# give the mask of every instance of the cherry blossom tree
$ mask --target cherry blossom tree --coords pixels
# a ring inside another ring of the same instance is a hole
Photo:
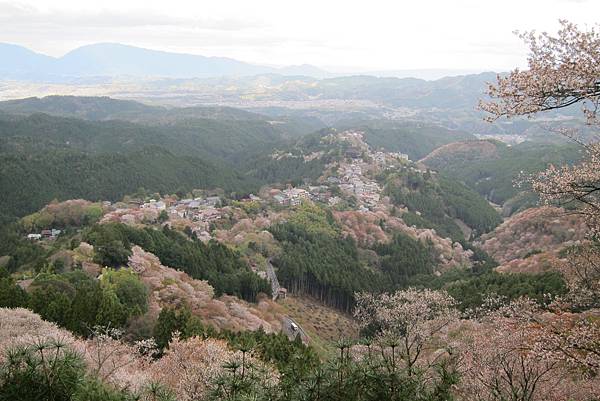
[[[577,165],[557,167],[552,165],[546,170],[538,174],[532,181],[532,187],[540,196],[542,201],[546,203],[558,203],[569,208],[576,207],[575,211],[583,216],[590,230],[590,237],[597,239],[600,233],[600,143],[582,144],[585,151],[585,160]]]
[[[427,347],[431,342],[432,338],[440,333],[459,317],[455,307],[456,301],[444,291],[408,289],[389,294],[374,295],[367,293],[357,294],[357,305],[354,313],[363,329],[370,329],[375,331],[375,338],[392,349],[393,358],[397,349],[400,360],[404,363],[409,373],[414,372]]]
[[[104,327],[95,327],[92,334],[88,340],[77,342],[75,348],[83,357],[91,374],[103,382],[108,383],[121,390],[136,393],[142,393],[150,380],[146,372],[151,360],[152,353],[156,346],[152,340],[145,340],[131,345],[122,340],[122,331],[117,329]]]
[[[598,393],[600,393],[600,326],[597,322],[597,315],[590,313],[584,313],[583,316],[569,313],[547,315],[543,322],[540,326],[533,349],[538,355],[542,355],[547,360],[554,360],[562,362],[579,376],[583,377],[592,383],[592,379]]]
[[[518,34],[529,47],[528,69],[522,70],[516,69],[506,76],[499,76],[496,84],[489,85],[488,92],[493,101],[481,101],[481,108],[491,114],[491,120],[504,116],[509,117],[534,114],[540,112],[567,107],[577,103],[582,103],[584,112],[591,122],[596,122],[596,113],[600,99],[600,33],[594,28],[587,31],[580,30],[575,24],[561,19],[561,27],[556,36],[546,33],[538,34],[534,31]]]
[[[560,401],[593,399],[600,391],[599,383],[592,369],[597,364],[598,338],[597,326],[581,327],[586,322],[573,315],[544,313],[534,301],[523,298],[504,305],[493,304],[491,309],[480,313],[478,317],[466,323],[462,330],[463,336],[459,342],[461,380],[457,388],[459,397],[466,400],[491,401]],[[582,367],[587,373],[582,375]]]
[[[489,113],[488,120],[494,120],[501,117],[532,116],[538,113],[563,108],[580,104],[587,122],[593,129],[600,124],[597,114],[600,98],[600,33],[595,27],[583,32],[575,24],[565,21],[560,21],[561,27],[556,36],[546,33],[525,32],[519,35],[529,47],[528,69],[524,70],[517,69],[505,76],[498,76],[496,84],[489,84],[488,91],[491,100],[480,102],[480,108]],[[532,182],[534,190],[539,193],[544,202],[560,202],[578,207],[578,211],[584,215],[593,235],[600,234],[600,144],[579,142],[585,149],[585,160],[576,166],[552,167],[538,175]],[[558,128],[562,132],[576,140],[574,132]]]
[[[203,339],[196,336],[182,341],[177,334],[169,345],[168,350],[165,355],[149,366],[149,373],[154,383],[160,383],[174,394],[179,401],[203,401],[211,399],[231,399],[233,393],[240,389],[239,385],[248,385],[255,386],[251,389],[245,388],[250,392],[259,393],[257,386],[263,388],[275,386],[278,382],[278,374],[272,366],[262,362],[251,353],[250,349],[244,348],[238,351],[231,350],[225,341],[213,339]]]
[[[169,351],[161,359],[154,363],[151,369],[151,375],[155,381],[162,383],[173,391],[179,399],[183,401],[200,400],[209,393],[214,382],[223,372],[223,365],[232,357],[232,353],[224,342],[215,340],[203,340],[197,337],[183,341],[176,337],[169,345]]]
[[[587,242],[583,246],[573,247],[567,250],[568,257],[562,267],[563,275],[570,291],[562,301],[566,302],[566,305],[572,309],[581,310],[600,307],[600,247],[596,244]]]
[[[600,33],[597,27],[585,31],[578,28],[575,24],[560,20],[561,28],[557,34],[527,32],[519,35],[529,47],[528,70],[515,70],[505,76],[498,76],[496,84],[489,84],[488,93],[491,100],[481,102],[480,107],[489,113],[489,121],[502,117],[531,116],[537,113],[579,105],[588,125],[593,129],[599,128],[598,107],[600,103]],[[579,294],[579,298],[596,299],[600,298],[600,286],[599,279],[600,253],[597,249],[597,243],[600,238],[600,145],[598,141],[585,142],[578,139],[572,130],[566,131],[559,127],[558,130],[577,141],[584,148],[585,156],[581,163],[571,166],[552,166],[532,178],[532,186],[544,203],[561,203],[583,216],[587,225],[590,242],[570,254],[565,276],[570,286],[571,294]]]

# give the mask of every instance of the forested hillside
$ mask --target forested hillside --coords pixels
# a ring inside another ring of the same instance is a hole
[[[345,311],[351,311],[355,305],[356,293],[364,291],[377,292],[392,291],[412,285],[428,287],[437,285],[436,272],[440,272],[442,264],[439,255],[440,247],[439,240],[423,233],[415,235],[414,230],[406,230],[406,226],[399,225],[391,216],[388,221],[379,220],[380,240],[374,243],[357,241],[348,233],[349,225],[341,226],[339,222],[346,222],[351,216],[342,214],[336,219],[325,210],[313,207],[304,206],[295,210],[284,223],[271,226],[270,231],[281,246],[281,250],[274,259],[281,283],[295,294],[309,295],[327,304]],[[481,250],[474,248],[470,251],[479,270],[462,267],[458,268],[459,274],[450,274],[447,279],[442,279],[440,286],[451,286],[463,282],[464,293],[456,293],[457,299],[465,303],[465,308],[480,304],[484,296],[494,291],[494,286],[510,286],[509,279],[494,276],[483,282],[484,278],[476,278],[483,272],[490,274],[495,265],[492,259]],[[535,289],[529,286],[520,292],[506,293],[511,299],[519,294],[537,294],[537,288],[550,289],[554,285],[560,288],[562,281],[556,278],[551,283],[542,283]],[[376,229],[366,221],[351,224],[355,230],[372,231]],[[460,240],[470,249],[468,241]],[[406,224],[412,224],[407,218]]]
[[[270,287],[266,280],[260,278],[249,270],[248,266],[241,261],[238,255],[227,247],[217,242],[212,242],[205,244],[196,239],[191,241],[182,234],[166,227],[161,231],[148,228],[142,230],[129,227],[122,224],[106,224],[94,226],[84,234],[84,239],[96,248],[96,262],[104,266],[118,267],[126,265],[131,254],[131,245],[137,245],[154,254],[160,259],[161,263],[183,271],[193,278],[197,279],[206,280],[214,287],[217,295],[225,293],[237,296],[250,301],[254,301],[259,293],[269,294]]]
[[[419,227],[434,228],[440,235],[450,237],[457,241],[465,239],[465,233],[455,220],[457,219],[461,221],[474,231],[474,236],[490,231],[501,223],[501,216],[481,196],[461,183],[449,177],[427,171],[423,172],[413,168],[403,168],[399,172],[389,174],[383,178],[386,184],[385,193],[389,195],[394,205],[408,208],[408,213],[403,214],[403,219],[409,224],[413,224]]]
[[[453,142],[472,139],[476,139],[473,135],[459,130],[451,130],[437,125],[421,123],[379,121],[365,123],[364,128],[366,142],[375,149],[382,148],[391,152],[399,152],[407,154],[411,160],[418,160],[440,146]]]
[[[378,287],[379,277],[362,266],[358,258],[358,251],[354,242],[350,239],[345,239],[335,234],[323,232],[311,232],[305,227],[290,224],[273,227],[271,231],[275,238],[283,244],[283,250],[281,254],[275,261],[278,268],[281,283],[295,293],[310,295],[329,305],[333,306],[345,311],[351,311],[354,305],[354,292],[374,290]]]
[[[582,158],[581,149],[575,144],[556,145],[526,142],[513,146],[494,141],[472,141],[446,145],[434,151],[422,160],[424,164],[433,169],[463,182],[472,189],[497,204],[502,204],[519,193],[521,189],[514,184],[526,176],[543,170],[551,164],[559,166],[565,164],[572,163]]]
[[[218,106],[169,107],[149,105],[135,101],[93,96],[47,96],[42,98],[34,97],[0,102],[0,111],[5,113],[24,116],[38,113],[42,113],[60,117],[65,117],[96,121],[121,120],[152,126],[159,125],[167,125],[188,120],[208,120],[248,122],[271,122],[274,129],[284,137],[294,137],[323,128],[323,123],[317,118],[305,116],[278,116],[275,120],[271,117],[232,107]]]
[[[10,114],[27,115],[38,113],[43,113],[51,115],[97,121],[108,120],[122,120],[136,122],[144,122],[165,123],[184,118],[209,118],[227,120],[259,120],[264,119],[260,115],[229,107],[199,107],[170,109],[162,106],[153,106],[129,100],[121,100],[108,97],[84,96],[49,96],[41,98],[35,97],[0,102],[0,110]]]
[[[22,137],[36,139],[29,145],[33,147],[42,138],[43,142],[36,150],[45,149],[48,144],[75,149],[91,153],[102,153],[135,151],[148,146],[160,146],[176,154],[206,158],[212,160],[240,161],[242,155],[247,156],[254,155],[281,143],[283,139],[282,134],[267,122],[248,120],[244,121],[203,119],[185,120],[177,124],[162,126],[147,126],[120,121],[94,122],[70,118],[56,117],[43,114],[34,114],[26,117],[0,121],[0,137],[4,143],[3,148],[9,150],[13,140],[19,141]]]
[[[263,156],[270,153],[276,146],[284,146],[289,138],[308,128],[299,122],[288,132],[284,124],[271,124],[255,114],[228,108],[169,109],[104,98],[54,97],[2,103],[5,109],[23,114],[0,114],[0,181],[4,190],[0,196],[1,215],[4,219],[32,212],[54,199],[84,198],[94,200],[116,200],[143,187],[155,192],[191,191],[196,188],[219,188],[240,194],[258,190],[260,183],[296,178],[321,168],[321,164],[284,166]],[[91,121],[133,116],[147,123],[143,125],[124,121]],[[40,114],[39,110],[56,114],[81,117],[89,120]],[[147,124],[150,120],[163,124]]]
[[[0,207],[5,218],[22,215],[33,212],[54,199],[62,200],[74,198],[84,198],[92,200],[118,200],[142,187],[158,192],[190,191],[195,188],[222,188],[228,191],[242,193],[255,190],[258,185],[250,179],[241,175],[230,168],[219,166],[193,156],[179,156],[161,148],[153,147],[129,153],[91,154],[69,149],[53,149],[48,145],[45,151],[41,149],[37,152],[3,152],[0,156],[0,183],[3,190],[0,194]],[[40,146],[44,141],[37,141],[34,146]]]
[[[398,233],[390,243],[376,245],[373,250],[381,259],[379,268],[365,265],[359,256],[360,251],[355,242],[349,237],[343,237],[334,231],[324,230],[315,230],[314,223],[308,226],[289,223],[276,226],[270,229],[275,238],[283,244],[282,253],[275,259],[282,283],[295,293],[309,295],[327,304],[345,311],[351,311],[355,304],[355,294],[362,291],[379,292],[392,290],[406,285],[410,277],[420,274],[433,273],[436,264],[430,247],[408,236]]]

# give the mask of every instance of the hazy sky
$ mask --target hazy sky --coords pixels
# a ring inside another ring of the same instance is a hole
[[[524,63],[526,50],[512,32],[518,30],[555,31],[560,17],[585,26],[600,22],[600,0],[344,0],[210,0],[139,0],[110,0],[92,1],[78,0],[10,1],[0,0],[0,41],[19,44],[42,53],[59,56],[79,46],[97,42],[117,42],[155,49],[213,56],[224,56],[261,64],[284,65],[307,63],[338,71],[381,70],[428,68],[483,70],[505,70]]]

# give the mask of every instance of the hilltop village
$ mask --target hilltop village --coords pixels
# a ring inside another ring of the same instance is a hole
[[[382,201],[382,186],[374,178],[376,174],[387,169],[392,169],[411,163],[406,154],[380,151],[373,151],[364,140],[362,131],[345,131],[329,135],[325,140],[331,143],[340,142],[346,144],[346,150],[342,158],[329,164],[316,182],[308,182],[303,186],[263,187],[258,195],[250,194],[238,200],[226,199],[222,192],[196,191],[197,196],[179,199],[175,196],[155,196],[147,201],[128,196],[121,202],[103,202],[103,206],[109,210],[103,217],[101,222],[116,221],[127,224],[141,224],[155,221],[174,226],[189,226],[192,232],[203,241],[208,241],[214,237],[212,233],[217,225],[215,223],[230,214],[233,206],[242,206],[246,208],[270,208],[278,211],[287,208],[299,206],[304,202],[312,202],[329,206],[342,210],[373,211]],[[31,233],[29,239],[40,239],[36,233]],[[420,170],[410,167],[416,171]]]
[[[406,222],[399,216],[409,211],[405,206],[393,204],[385,193],[383,175],[403,169],[414,174],[436,174],[411,161],[406,154],[374,150],[364,141],[364,133],[357,131],[342,131],[324,136],[321,140],[325,150],[342,151],[340,155],[331,159],[317,179],[294,186],[284,185],[265,186],[256,194],[249,194],[237,199],[232,199],[219,190],[195,190],[185,196],[152,194],[144,196],[137,194],[126,196],[119,202],[100,202],[99,223],[120,223],[132,226],[156,225],[169,227],[195,237],[205,243],[215,240],[241,251],[248,265],[261,277],[269,279],[267,258],[278,253],[279,245],[268,230],[274,225],[297,217],[299,208],[330,210],[343,231],[343,235],[352,237],[362,246],[369,248],[380,242],[389,242],[397,230],[417,240],[431,243],[440,266],[471,265],[472,251],[463,248],[459,242],[436,232],[433,228],[421,228]],[[52,240],[56,237],[32,231],[27,237],[32,240]],[[322,150],[301,156],[306,160],[324,156]],[[292,157],[275,152],[272,157]]]

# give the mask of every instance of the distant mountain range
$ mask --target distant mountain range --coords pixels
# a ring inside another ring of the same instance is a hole
[[[144,78],[194,78],[239,77],[268,74],[275,74],[287,76],[305,76],[319,79],[355,75],[359,73],[333,73],[312,65],[306,64],[281,67],[276,67],[252,64],[229,58],[215,57],[159,51],[115,43],[100,43],[82,46],[58,58],[38,53],[19,45],[0,43],[0,78],[29,81],[56,82],[70,82],[83,79],[123,77]],[[481,72],[474,70],[427,69],[410,69],[412,70],[368,71],[359,74],[380,77],[413,78],[433,80],[448,76],[466,75]]]
[[[52,57],[34,52],[24,47],[12,44],[0,43],[0,73],[3,78],[39,81],[49,80],[56,81],[77,78],[104,77],[133,77],[202,78],[224,76],[245,76],[261,74],[300,75],[322,78],[334,75],[311,65],[301,65],[278,68],[251,64],[229,58],[174,53],[152,50],[115,43],[101,43],[84,46],[76,49],[59,58]]]

